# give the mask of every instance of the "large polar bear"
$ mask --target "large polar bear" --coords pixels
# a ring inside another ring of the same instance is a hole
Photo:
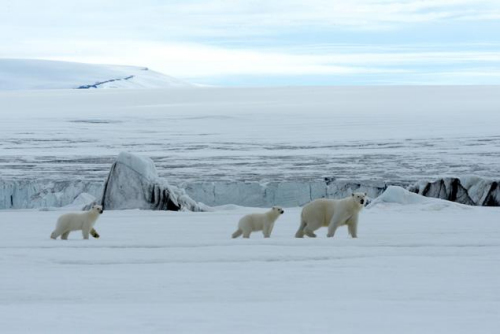
[[[355,239],[357,236],[358,215],[366,202],[366,193],[354,193],[350,196],[340,200],[326,199],[318,199],[311,202],[303,207],[301,215],[301,224],[295,236],[298,238],[303,238],[304,234],[310,237],[317,237],[313,232],[321,227],[328,227],[327,237],[333,237],[337,228],[343,225],[347,225],[349,234]]]
[[[248,214],[241,218],[238,224],[238,229],[232,234],[232,238],[236,238],[243,235],[243,238],[249,238],[252,231],[258,231],[262,230],[265,238],[269,238],[272,232],[275,222],[280,215],[284,213],[284,210],[280,207],[275,206],[268,211],[264,213],[260,213]]]
[[[68,213],[60,216],[57,222],[56,229],[52,233],[50,238],[55,239],[61,235],[61,239],[66,240],[68,236],[71,231],[81,230],[83,235],[83,239],[89,239],[89,233],[95,238],[99,238],[99,235],[93,227],[100,214],[104,213],[103,212],[103,207],[100,205],[94,205],[90,210],[82,213]]]

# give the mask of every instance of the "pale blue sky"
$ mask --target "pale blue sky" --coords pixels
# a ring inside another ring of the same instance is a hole
[[[267,85],[466,84],[500,84],[500,0],[369,0],[337,1],[333,0],[283,1],[140,1],[116,0],[56,1],[0,0],[0,58],[34,58],[128,65],[146,66],[172,76],[203,84],[248,86]]]

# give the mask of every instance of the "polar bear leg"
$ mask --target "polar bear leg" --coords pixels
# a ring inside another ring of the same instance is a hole
[[[359,215],[355,214],[348,220],[348,231],[352,238],[357,238],[357,230],[358,220],[358,216]]]
[[[296,238],[303,238],[304,236],[304,230],[306,226],[306,222],[303,220],[302,219],[300,225],[295,235]]]
[[[249,238],[252,231],[251,227],[246,227],[248,228],[242,228],[243,238]]]
[[[52,232],[50,237],[53,239],[57,239],[61,234],[61,231],[56,228],[53,232]]]
[[[67,240],[69,235],[70,231],[68,231],[64,232],[61,236],[62,241],[63,240]]]
[[[89,238],[90,231],[86,229],[82,229],[82,231],[83,239],[88,240]]]
[[[96,239],[100,237],[100,236],[94,228],[92,228],[90,232],[90,236],[91,234],[95,239],[96,237]]]
[[[232,235],[232,238],[236,238],[242,235],[243,233],[244,232],[240,229],[236,230]]]
[[[304,230],[305,235],[307,235],[307,236],[312,238],[316,238],[317,236],[313,231],[307,228],[307,225],[306,228]]]
[[[263,231],[264,238],[269,238],[271,234],[272,229],[271,225],[268,225],[264,224],[263,228],[262,232]]]
[[[342,216],[338,215],[334,215],[332,218],[328,227],[328,230],[327,237],[333,237],[335,233],[337,228],[341,225],[342,225],[343,220],[344,220]]]

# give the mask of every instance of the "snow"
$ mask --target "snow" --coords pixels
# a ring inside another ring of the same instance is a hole
[[[72,233],[67,242],[50,240],[49,236],[61,211],[1,211],[0,260],[0,327],[4,333],[140,333],[414,333],[497,333],[500,317],[499,272],[500,250],[499,208],[443,206],[436,211],[426,202],[407,205],[385,202],[361,212],[358,239],[350,239],[344,226],[333,239],[325,238],[326,230],[322,229],[316,239],[293,239],[299,220],[300,208],[289,208],[277,221],[271,239],[265,239],[257,232],[248,240],[230,238],[239,218],[246,213],[266,210],[227,206],[213,212],[105,211],[95,225],[101,239],[81,240],[80,233]],[[394,196],[397,189],[387,194]]]
[[[32,90],[55,89],[82,89],[97,88],[101,89],[114,88],[156,88],[189,87],[190,84],[182,81],[142,67],[91,64],[57,61],[26,59],[0,59],[0,90]]]

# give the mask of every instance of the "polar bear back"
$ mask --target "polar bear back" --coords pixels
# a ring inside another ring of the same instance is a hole
[[[264,213],[255,213],[251,214],[248,214],[241,218],[238,224],[238,228],[242,230],[249,229],[251,229],[251,231],[259,231],[263,230],[264,226],[264,225],[269,219],[268,215]]]
[[[304,206],[302,210],[301,216],[304,221],[312,222],[312,221],[316,222],[322,226],[328,226],[332,218],[339,200],[327,199],[321,198],[313,201]]]
[[[91,212],[85,212],[83,213],[68,213],[60,216],[57,222],[56,229],[61,230],[69,231],[82,230],[88,223],[90,226],[91,229],[95,223],[97,216],[89,214]]]

